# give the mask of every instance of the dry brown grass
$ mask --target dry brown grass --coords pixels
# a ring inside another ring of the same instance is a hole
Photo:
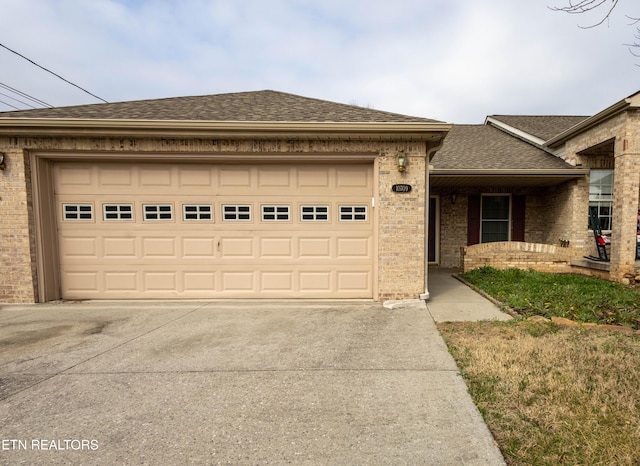
[[[440,324],[439,328],[460,368],[471,393],[509,464],[536,464],[640,465],[640,337],[591,329],[559,328],[552,324],[519,321],[510,323],[456,323]]]

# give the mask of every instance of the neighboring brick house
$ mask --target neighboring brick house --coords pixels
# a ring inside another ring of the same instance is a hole
[[[591,117],[579,116],[488,116],[484,125],[454,125],[441,149],[433,157],[430,180],[431,208],[429,261],[443,267],[462,267],[466,269],[481,265],[531,267],[544,270],[592,272],[617,281],[635,275],[637,246],[636,240],[637,216],[640,206],[640,94],[634,94]],[[590,209],[595,209],[604,232],[611,237],[608,263],[586,260],[585,256],[598,256],[593,231],[589,229],[588,217]]]
[[[252,92],[66,107],[0,113],[0,151],[6,162],[0,174],[0,273],[0,302],[42,302],[60,299],[187,298],[366,298],[379,300],[427,297],[426,224],[428,160],[440,146],[451,124],[271,91]]]

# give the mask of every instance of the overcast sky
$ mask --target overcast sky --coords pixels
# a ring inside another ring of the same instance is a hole
[[[487,114],[543,114],[592,115],[640,89],[640,58],[634,58],[623,44],[633,42],[636,31],[624,14],[640,16],[637,0],[622,0],[607,24],[589,30],[577,27],[599,21],[600,16],[569,15],[552,11],[547,7],[567,5],[566,0],[117,0],[0,0],[0,43],[16,51],[109,102],[269,89],[456,123],[482,123]],[[0,82],[55,106],[101,102],[0,47]],[[0,100],[21,108],[29,108],[4,95],[20,98],[0,87]],[[13,110],[0,102],[0,111]]]

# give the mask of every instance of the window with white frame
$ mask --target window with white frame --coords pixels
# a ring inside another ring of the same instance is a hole
[[[173,208],[172,204],[144,204],[143,207],[144,221],[152,221],[173,220]]]
[[[133,220],[133,204],[103,204],[103,221],[116,221],[118,220],[123,221],[128,221]]]
[[[592,169],[590,173],[589,198],[589,212],[596,212],[600,225],[601,230],[611,230],[613,205],[613,190],[614,176],[613,169]]]
[[[509,241],[510,213],[510,196],[506,195],[483,195],[481,199],[481,243],[495,242],[500,241]]]
[[[287,205],[261,205],[261,215],[262,221],[290,221],[290,207]]]
[[[311,221],[319,221],[324,222],[328,221],[329,217],[329,205],[300,205],[300,220],[304,222]]]
[[[228,221],[251,221],[251,205],[223,205],[223,220]]]
[[[367,221],[367,205],[351,205],[347,206],[343,205],[339,207],[340,217],[340,221]]]
[[[212,205],[208,204],[183,204],[183,221],[212,221]]]
[[[93,204],[62,204],[63,212],[63,220],[93,220]]]

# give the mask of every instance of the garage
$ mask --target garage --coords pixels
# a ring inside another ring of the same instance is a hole
[[[0,250],[0,269],[9,280],[0,283],[0,302],[46,302],[58,300],[121,299],[312,298],[389,300],[427,298],[427,229],[429,162],[442,145],[451,125],[439,121],[267,90],[3,112],[0,116],[0,151],[6,168],[0,172],[4,185],[0,198],[0,237],[6,247]]]
[[[119,160],[111,162],[58,161],[53,164],[53,172],[61,296],[65,299],[187,298],[371,298],[374,294],[374,163],[219,163],[153,163],[149,161],[132,162]]]

